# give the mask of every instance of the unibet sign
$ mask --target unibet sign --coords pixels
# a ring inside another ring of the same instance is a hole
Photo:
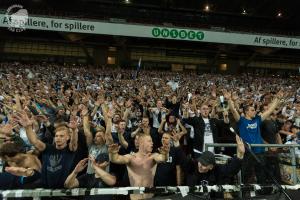
[[[156,27],[152,29],[152,36],[156,37],[157,39],[158,37],[165,38],[174,39],[178,39],[199,40],[203,40],[204,38],[204,33],[200,31],[187,30],[181,29],[160,28],[159,28]]]

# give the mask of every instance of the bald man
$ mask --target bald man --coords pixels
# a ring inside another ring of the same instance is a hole
[[[139,145],[139,149],[137,153],[122,155],[118,155],[119,146],[115,144],[109,146],[109,153],[110,161],[117,164],[125,164],[127,167],[130,186],[135,187],[153,187],[154,179],[155,171],[156,173],[157,163],[166,162],[168,158],[169,146],[163,146],[159,149],[161,153],[152,153],[153,145],[152,139],[150,135],[146,134],[139,135],[138,141]],[[135,194],[130,196],[132,200],[139,199],[145,199],[150,198],[154,195],[150,194],[137,195]]]

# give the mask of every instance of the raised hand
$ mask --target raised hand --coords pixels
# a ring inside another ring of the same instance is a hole
[[[214,84],[211,89],[211,96],[214,98],[218,97],[217,96],[216,91],[216,87]]]
[[[237,150],[237,157],[241,159],[244,157],[245,151],[245,147],[243,142],[241,138],[237,135],[236,136]]]
[[[83,94],[82,101],[83,104],[86,104],[89,100],[89,98],[90,100],[89,95],[85,94]]]
[[[230,115],[229,114],[227,110],[224,110],[223,113],[223,117],[226,118]]]
[[[236,92],[233,92],[232,95],[232,97],[231,97],[233,101],[235,101],[239,98]]]
[[[33,122],[34,121],[30,120],[26,112],[25,111],[21,111],[16,113],[12,116],[15,121],[16,121],[22,126],[26,128],[27,127],[32,126]]]
[[[71,112],[71,116],[76,116],[78,111],[79,111],[79,108],[76,108],[76,107],[72,109]]]
[[[111,109],[109,109],[106,114],[107,118],[111,119],[113,117],[114,113],[115,112]]]
[[[223,90],[223,97],[224,95],[225,99],[230,100],[232,96],[231,92],[226,91],[228,90]]]
[[[93,156],[89,156],[89,160],[91,161],[92,165],[93,168],[98,167],[104,169],[109,165],[109,162],[105,161],[101,163],[97,163],[94,157]]]
[[[181,140],[182,134],[180,134],[176,133],[176,130],[173,130],[171,136],[172,140],[173,138],[174,143],[179,142],[180,138]]]
[[[98,97],[97,102],[96,100],[95,105],[99,107],[101,105],[104,103],[104,98],[102,97]]]
[[[189,107],[189,103],[188,102],[183,104],[182,105],[184,109],[188,109]]]
[[[119,152],[120,146],[117,144],[112,144],[110,145],[109,145],[108,149],[109,153],[111,153],[115,154]]]
[[[91,164],[93,165],[91,165],[93,169],[97,164],[94,156],[90,155],[88,159],[90,162],[91,160]]]
[[[158,147],[158,151],[161,153],[159,154],[167,155],[169,153],[170,147],[169,145],[164,145],[159,148]]]
[[[90,159],[87,158],[85,158],[80,161],[78,163],[75,168],[73,172],[77,174],[84,170],[87,166],[88,164],[88,160]]]
[[[126,108],[130,108],[132,106],[132,102],[130,98],[129,100],[126,101],[125,106]]]
[[[68,127],[72,129],[76,129],[77,128],[77,124],[78,124],[75,117],[72,117],[70,120],[69,125],[68,123]]]
[[[37,115],[36,117],[38,121],[46,123],[44,122],[48,122],[49,119],[48,118],[46,115]]]
[[[1,133],[7,136],[7,135],[11,135],[13,130],[13,125],[9,124],[7,124],[3,126],[0,128],[0,133]]]
[[[283,90],[280,90],[276,95],[277,98],[281,99],[285,97],[285,94]]]
[[[86,106],[83,106],[81,110],[81,116],[85,116],[88,115],[88,111],[89,112]]]
[[[96,165],[99,167],[103,169],[105,169],[109,164],[109,162],[105,161],[103,163]]]

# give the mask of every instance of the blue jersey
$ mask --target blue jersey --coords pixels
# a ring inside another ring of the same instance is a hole
[[[238,122],[238,128],[240,133],[240,137],[246,142],[250,144],[262,144],[264,143],[261,135],[260,129],[261,123],[262,121],[260,116],[258,115],[256,115],[254,119],[249,120],[244,117],[240,117],[240,119]],[[264,147],[256,147],[252,150],[256,153],[260,153],[264,152]]]

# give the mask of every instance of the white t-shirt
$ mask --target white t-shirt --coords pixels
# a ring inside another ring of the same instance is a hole
[[[167,82],[167,85],[171,87],[173,91],[177,91],[175,90],[179,87],[179,83],[174,81],[171,81]]]
[[[160,112],[158,108],[154,108],[154,112],[152,112],[153,120],[153,127],[155,128],[159,128],[160,124],[158,117],[159,113]],[[166,113],[161,111],[161,119],[165,118],[166,117]]]
[[[296,126],[300,126],[300,117],[296,117],[295,120],[295,124]]]
[[[210,122],[209,124],[209,119],[207,118],[203,118],[203,119],[205,123],[204,138],[203,153],[205,150],[205,144],[210,143],[214,143],[213,139],[213,135],[211,129]],[[214,149],[213,147],[209,147],[208,150],[209,151],[214,153]]]

